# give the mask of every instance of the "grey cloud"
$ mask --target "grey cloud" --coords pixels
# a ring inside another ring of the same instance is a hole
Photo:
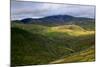
[[[95,6],[88,6],[78,5],[74,5],[60,4],[46,3],[32,2],[22,2],[24,1],[20,2],[19,1],[15,2],[17,1],[12,1],[11,4],[11,18],[14,19],[19,19],[27,17],[41,17],[53,15],[63,14],[66,15],[78,16],[83,17],[90,17],[94,18],[95,12]]]

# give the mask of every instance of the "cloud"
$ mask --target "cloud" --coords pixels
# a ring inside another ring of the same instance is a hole
[[[53,15],[60,15],[58,14],[67,15],[77,16],[84,17],[89,17],[94,18],[95,12],[95,6],[89,6],[75,5],[60,4],[49,3],[45,3],[35,2],[30,2],[16,1],[11,1],[11,19],[20,19],[30,17],[35,17],[35,18],[39,17],[37,18],[42,17]]]

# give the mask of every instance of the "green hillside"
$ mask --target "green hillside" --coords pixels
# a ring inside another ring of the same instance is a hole
[[[11,27],[11,56],[12,56],[11,60],[12,66],[27,65],[34,65],[41,64],[56,63],[54,62],[61,60],[59,59],[64,59],[64,61],[58,62],[57,63],[73,62],[84,61],[94,61],[94,47],[93,47],[95,44],[95,33],[94,29],[92,30],[87,30],[83,27],[78,25],[69,25],[53,26],[47,26],[32,24],[28,24],[12,23]],[[85,56],[84,58],[82,57]],[[90,60],[87,60],[88,59]]]
[[[66,63],[79,62],[86,62],[95,61],[95,53],[94,46],[91,47],[85,50],[78,52],[72,54],[68,56],[65,56],[58,60],[50,62],[52,64],[62,63]]]

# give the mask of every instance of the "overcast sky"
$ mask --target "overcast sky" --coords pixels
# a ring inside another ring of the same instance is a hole
[[[57,15],[69,15],[79,17],[83,17],[94,18],[95,16],[95,6],[92,5],[92,6],[75,5],[61,4],[47,3],[33,2],[29,1],[31,2],[17,1],[11,0],[11,20],[14,20],[26,18],[41,18],[46,16]]]

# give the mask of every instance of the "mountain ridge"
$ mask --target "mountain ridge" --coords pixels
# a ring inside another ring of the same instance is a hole
[[[89,22],[93,21],[93,23],[95,19],[82,17],[76,17],[68,15],[52,15],[54,16],[49,16],[42,18],[35,19],[33,18],[26,18],[19,20],[12,20],[15,21],[22,23],[29,24],[48,24],[46,25],[51,24],[56,24],[54,25],[63,24],[70,23],[74,21],[75,22]]]

